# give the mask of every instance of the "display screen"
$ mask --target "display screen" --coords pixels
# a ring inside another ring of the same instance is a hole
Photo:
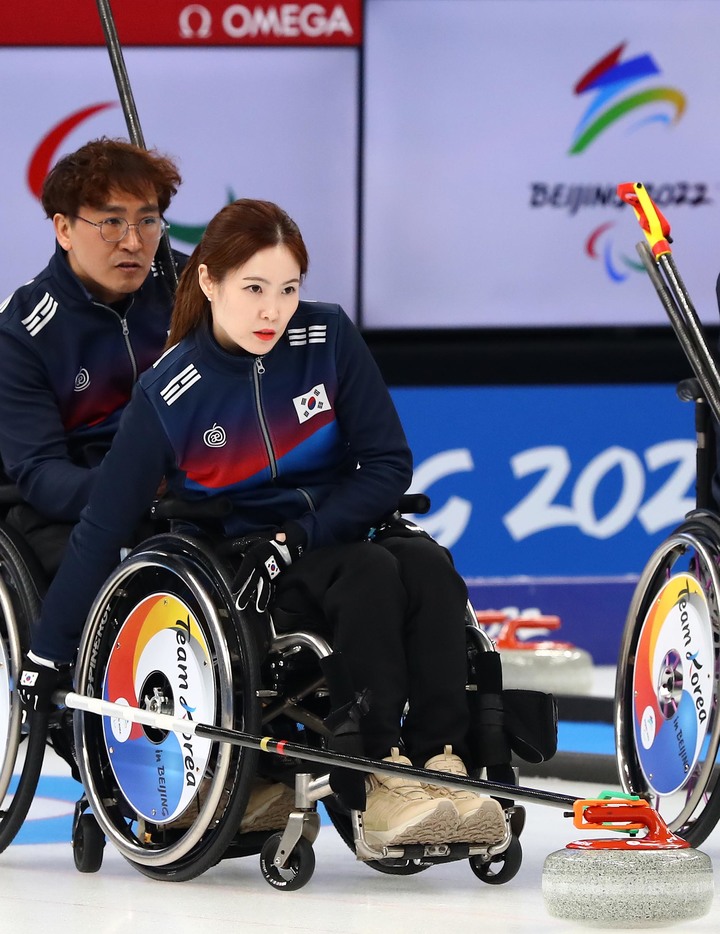
[[[307,240],[311,262],[302,297],[340,303],[367,330],[618,327],[668,325],[635,250],[643,235],[631,209],[615,196],[618,182],[646,183],[672,227],[675,259],[702,319],[716,323],[715,283],[720,267],[720,97],[720,64],[714,42],[720,31],[718,0],[366,0],[255,0],[251,3],[166,1],[143,19],[143,0],[118,3],[118,30],[146,143],[177,157],[185,181],[168,213],[173,246],[190,253],[206,221],[230,198],[248,196],[277,201],[295,217]],[[0,300],[43,268],[53,248],[53,233],[37,199],[42,175],[59,156],[100,135],[127,136],[125,120],[93,0],[67,0],[60,18],[54,0],[39,0],[32,24],[14,0],[0,9],[0,118],[5,129],[0,149],[4,223],[0,228]]]
[[[623,326],[668,324],[634,246],[644,238],[632,211],[614,196],[618,182],[647,183],[672,226],[676,261],[699,311],[716,322],[714,287],[720,267],[720,135],[715,131],[720,115],[720,65],[715,46],[720,30],[720,4],[715,0],[572,0],[367,0],[364,37],[363,256],[362,298],[363,322],[369,328],[435,328]]]
[[[176,157],[184,181],[167,214],[173,247],[191,253],[207,221],[230,199],[248,197],[273,200],[287,210],[300,226],[310,254],[310,269],[302,291],[303,298],[339,302],[353,317],[356,313],[357,119],[358,51],[351,48],[130,48],[123,53],[146,143]],[[107,52],[104,48],[0,48],[0,86],[17,90],[0,95],[0,121],[7,130],[0,153],[3,182],[3,223],[0,227],[0,291],[2,298],[43,269],[54,247],[54,233],[36,196],[43,176],[58,157],[99,136],[127,137],[127,130]]]

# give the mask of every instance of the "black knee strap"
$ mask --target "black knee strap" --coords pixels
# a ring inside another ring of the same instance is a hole
[[[332,735],[329,744],[329,749],[344,755],[363,756],[365,751],[359,725],[369,706],[369,695],[367,691],[357,696],[354,690],[347,662],[340,652],[335,652],[319,661],[329,690],[332,708],[330,715],[323,722]],[[346,808],[362,811],[366,806],[366,795],[364,773],[334,765],[329,772],[330,786]]]

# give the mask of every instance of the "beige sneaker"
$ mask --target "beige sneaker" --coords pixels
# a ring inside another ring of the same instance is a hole
[[[370,846],[377,847],[405,844],[445,844],[458,829],[458,812],[453,802],[448,798],[439,799],[427,793],[419,781],[408,779],[400,775],[389,777],[373,774],[368,777],[367,807],[362,817],[366,841]],[[383,760],[400,764],[411,765],[410,759],[400,755],[398,749],[394,748],[390,757]]]
[[[177,819],[165,825],[165,829],[180,830],[186,830],[192,827],[197,820],[202,805],[211,786],[211,779],[204,777],[201,781],[200,785],[195,795],[186,808]]]
[[[294,791],[284,784],[271,782],[259,777],[255,780],[245,812],[241,822],[240,833],[283,830],[287,824],[289,813],[295,809],[295,798]]]
[[[463,842],[481,844],[493,844],[502,841],[505,835],[506,827],[505,814],[499,802],[468,789],[452,788],[423,784],[423,788],[437,798],[443,798],[451,800],[459,813],[460,821],[455,833],[445,842]],[[443,753],[432,758],[424,765],[426,769],[446,772],[453,775],[468,776],[467,770],[462,760],[452,752],[452,746],[446,745]]]

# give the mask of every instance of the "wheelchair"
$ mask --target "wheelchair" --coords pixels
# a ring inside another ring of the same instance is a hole
[[[477,878],[494,885],[509,881],[519,870],[524,809],[512,801],[512,786],[518,782],[511,761],[512,752],[536,762],[555,752],[556,714],[552,697],[534,692],[502,691],[499,655],[467,605],[468,696],[476,725],[473,743],[483,776],[508,786],[508,797],[500,799],[507,819],[504,838],[492,844],[403,845],[373,849],[365,840],[355,794],[347,789],[348,770],[339,768],[318,775],[300,755],[289,760],[249,748],[145,726],[76,709],[74,721],[76,755],[84,789],[73,823],[73,851],[77,870],[90,873],[100,869],[106,839],[142,874],[155,879],[179,882],[195,878],[225,858],[259,855],[261,871],[267,882],[279,890],[298,889],[312,877],[315,861],[312,845],[320,830],[319,801],[339,834],[360,861],[382,873],[410,875],[449,860],[467,859]],[[75,675],[76,693],[255,735],[260,733],[310,749],[338,750],[354,714],[338,658],[324,638],[311,631],[280,632],[271,614],[236,610],[231,592],[232,568],[243,541],[210,542],[177,526],[178,514],[170,507],[171,525],[135,548],[110,575],[90,610],[79,651]],[[241,822],[257,773],[295,789],[295,807],[281,832],[240,832]],[[539,743],[532,734],[542,720],[546,737]],[[531,710],[532,725],[522,725],[524,709]]]
[[[20,673],[23,655],[29,647],[31,625],[37,617],[46,586],[45,575],[36,556],[23,537],[5,521],[9,509],[22,501],[18,491],[4,476],[0,467],[0,769],[0,853],[6,849],[22,826],[33,800],[42,768],[46,739],[59,733],[59,714],[49,716],[37,714],[33,718],[34,730],[23,724],[21,706],[14,688]]]
[[[695,847],[705,840],[720,819],[717,755],[720,742],[719,680],[720,670],[720,520],[711,488],[716,467],[716,433],[711,409],[697,379],[687,379],[677,386],[680,399],[694,402],[697,443],[696,509],[655,549],[640,577],[631,601],[619,651],[615,698],[615,733],[618,772],[625,792],[647,797],[671,829]]]

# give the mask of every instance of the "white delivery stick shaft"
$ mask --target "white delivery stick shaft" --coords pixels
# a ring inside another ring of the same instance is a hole
[[[132,707],[68,691],[63,697],[63,702],[67,707],[107,717],[114,717],[129,722],[136,723],[168,731],[185,734],[194,734],[198,725],[190,720],[177,718],[170,715]]]

